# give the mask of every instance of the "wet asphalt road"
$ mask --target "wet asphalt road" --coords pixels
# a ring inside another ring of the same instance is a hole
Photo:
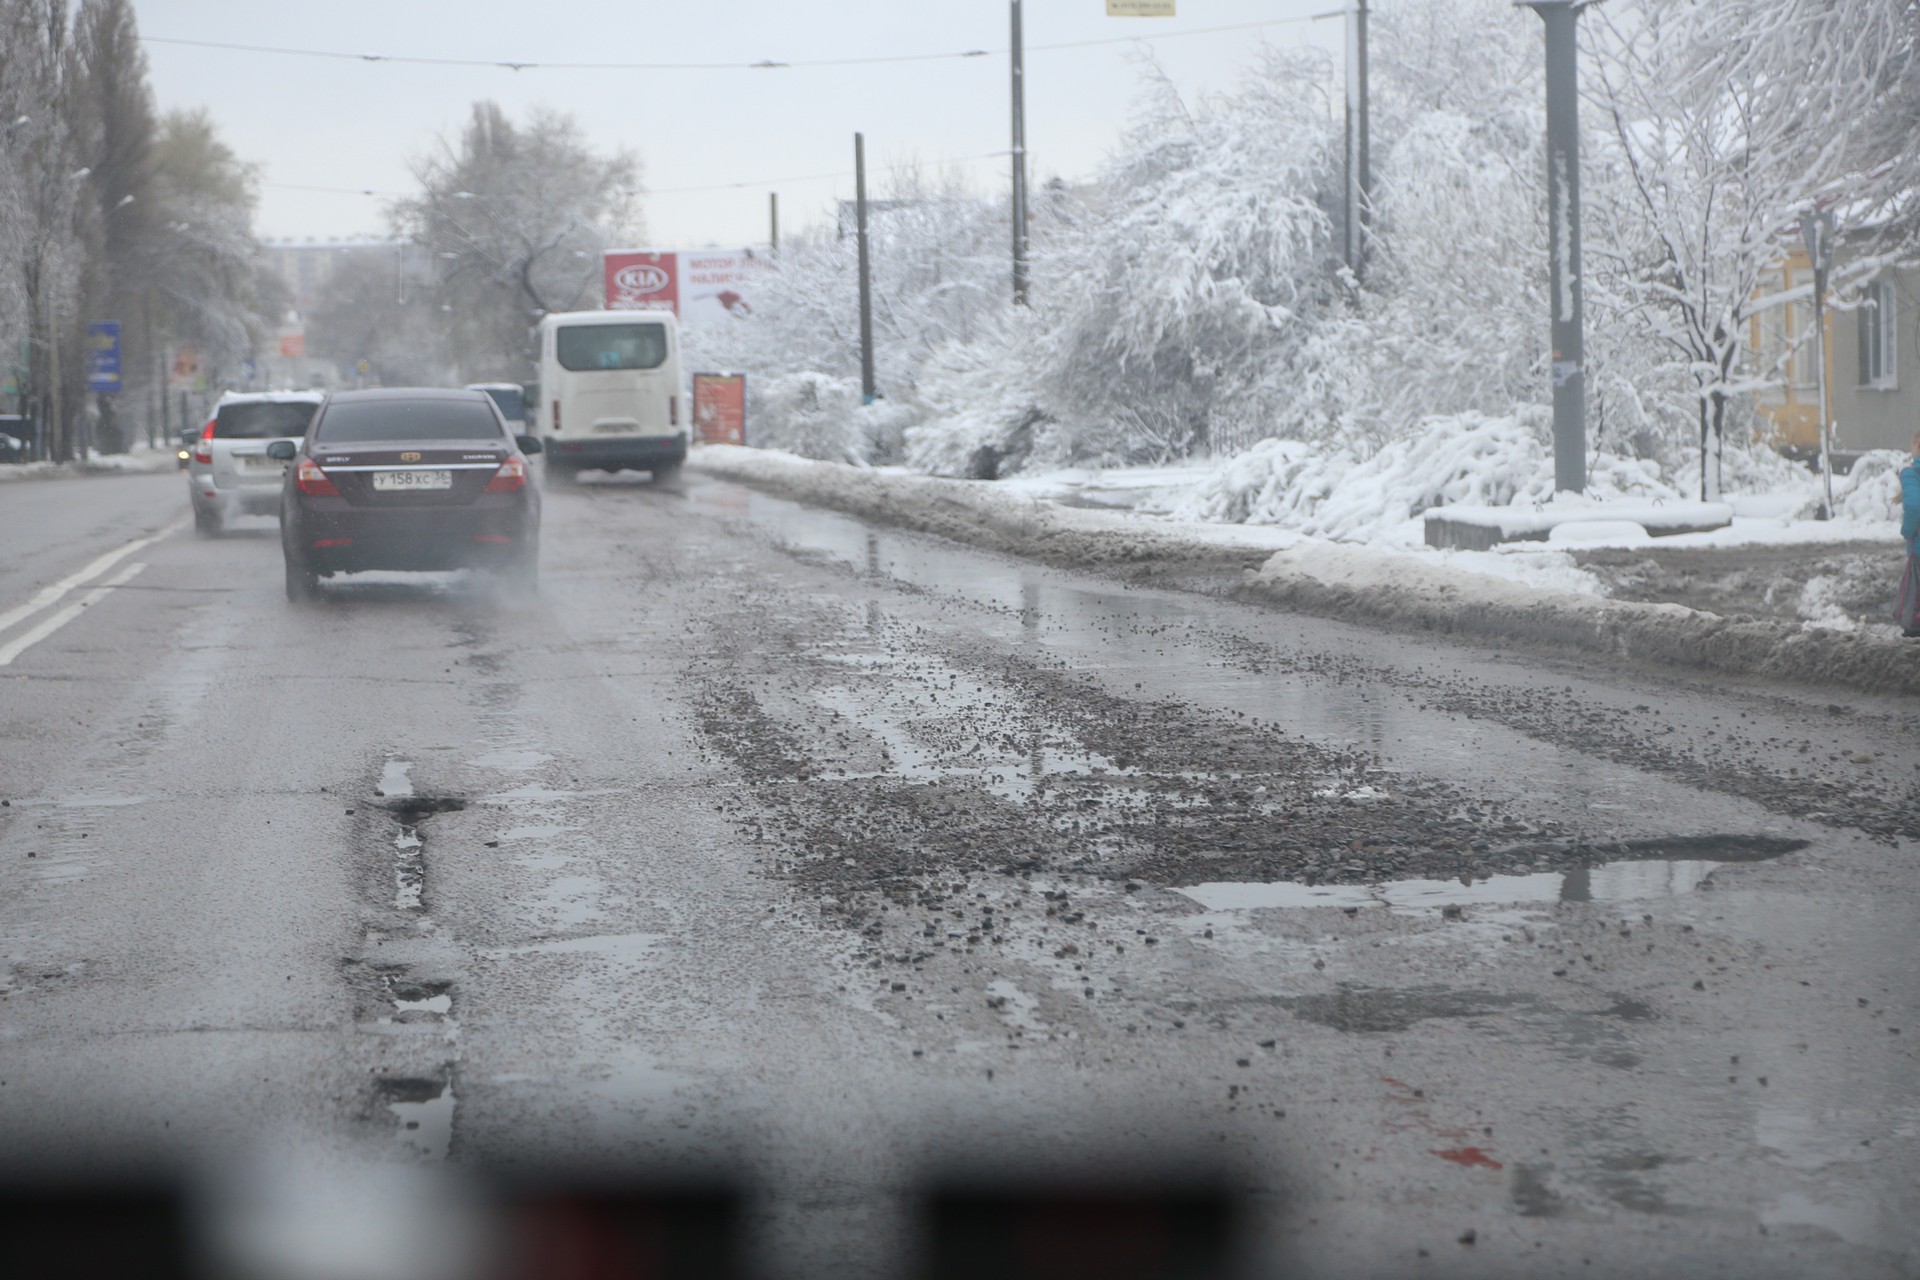
[[[22,1160],[297,1149],[316,1162],[716,1164],[744,1168],[756,1189],[756,1241],[772,1275],[888,1275],[909,1240],[902,1191],[944,1159],[970,1152],[1011,1169],[1147,1158],[1228,1164],[1254,1206],[1261,1248],[1326,1275],[1910,1275],[1919,1267],[1915,943],[1920,754],[1909,703],[1819,691],[1742,688],[1374,633],[1166,588],[1133,587],[886,531],[709,480],[587,486],[550,493],[540,596],[504,599],[478,578],[350,579],[313,608],[283,602],[274,526],[249,520],[212,542],[181,531],[183,482],[173,476],[57,480],[0,488],[0,619],[118,550],[123,556],[0,632],[0,874],[0,1143]]]

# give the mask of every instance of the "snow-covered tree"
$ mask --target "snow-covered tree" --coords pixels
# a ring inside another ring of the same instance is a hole
[[[909,161],[893,166],[874,201],[869,222],[876,377],[882,403],[871,410],[860,405],[857,244],[852,222],[788,242],[755,287],[755,315],[737,323],[688,330],[689,352],[709,366],[748,370],[757,440],[768,445],[863,462],[898,460],[902,424],[926,415],[926,372],[939,353],[954,348],[998,351],[997,320],[1010,306],[1007,203],[973,195],[954,174],[931,174]]]
[[[1615,226],[1618,239],[1590,244],[1590,261],[1606,259],[1641,321],[1693,380],[1702,496],[1717,491],[1719,474],[1709,461],[1724,448],[1730,416],[1746,390],[1739,367],[1764,274],[1785,256],[1802,216],[1822,201],[1843,199],[1858,210],[1886,204],[1899,194],[1889,180],[1901,170],[1871,152],[1890,143],[1884,110],[1920,71],[1911,58],[1911,0],[1705,0],[1681,5],[1657,0],[1622,0],[1586,11],[1594,92],[1607,114],[1626,178],[1627,204],[1636,216]]]
[[[1088,216],[1041,254],[1036,267],[1040,408],[1086,442],[1104,435],[1118,456],[1181,456],[1195,451],[1241,449],[1300,411],[1284,376],[1321,317],[1335,310],[1338,295],[1327,201],[1336,174],[1337,140],[1325,103],[1330,75],[1323,59],[1269,49],[1239,91],[1187,103],[1157,75]]]
[[[639,159],[626,150],[602,157],[589,146],[574,118],[540,108],[522,125],[513,124],[495,102],[475,103],[458,140],[443,139],[432,154],[414,165],[421,194],[397,203],[392,214],[397,228],[435,262],[445,331],[460,367],[472,378],[530,376],[529,332],[543,313],[592,306],[600,291],[601,252],[641,233],[637,209]]]
[[[148,272],[170,341],[197,346],[217,379],[248,355],[280,316],[261,315],[256,280],[260,249],[252,230],[258,172],[228,148],[205,110],[169,112],[163,117],[154,148],[154,189],[159,221],[152,233],[154,253]]]

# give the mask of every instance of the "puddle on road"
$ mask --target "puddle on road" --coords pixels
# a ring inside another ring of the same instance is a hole
[[[383,797],[407,797],[413,795],[413,787],[408,773],[413,766],[412,762],[391,758],[384,766],[381,778],[376,789],[376,795]]]
[[[397,1118],[397,1140],[404,1149],[427,1160],[444,1161],[450,1144],[456,1098],[449,1082],[441,1079],[395,1077],[381,1080],[378,1086],[387,1100],[387,1109]]]
[[[1662,851],[1670,856],[1643,856],[1561,871],[1475,877],[1464,875],[1450,880],[1416,879],[1370,884],[1340,884],[1292,882],[1213,882],[1174,889],[1212,911],[1383,906],[1406,914],[1453,906],[1509,906],[1561,902],[1628,902],[1681,896],[1695,891],[1719,866],[1771,859],[1806,846],[1805,841],[1759,837],[1711,836],[1640,842],[1628,846],[1644,853]],[[1719,855],[1714,861],[1673,856],[1689,852],[1711,852]]]
[[[1388,770],[1447,777],[1493,798],[1534,801],[1542,794],[1556,795],[1569,812],[1645,813],[1649,775],[1642,769],[1543,742],[1518,731],[1468,717],[1438,716],[1401,690],[1327,677],[1311,664],[1296,668],[1289,656],[1292,643],[1273,634],[1270,618],[1243,604],[1158,587],[1093,589],[1056,570],[931,537],[870,528],[855,518],[755,492],[705,485],[689,489],[689,504],[754,522],[796,555],[834,561],[869,579],[980,607],[972,620],[992,637],[1078,669],[1134,684],[1143,699],[1175,699],[1212,712],[1273,724],[1322,745],[1362,748]],[[1340,630],[1344,624],[1315,620],[1305,626]],[[1353,656],[1364,663],[1367,640]]]
[[[539,751],[503,748],[475,758],[469,762],[476,766],[511,772],[523,772],[532,770],[552,759],[550,755]]]
[[[419,911],[423,909],[424,863],[419,851],[423,845],[411,826],[403,826],[400,833],[395,839],[395,890],[394,907],[404,911]]]
[[[492,957],[541,955],[586,954],[624,963],[639,963],[650,959],[653,951],[664,939],[665,935],[654,933],[615,934],[559,939],[517,946],[491,949],[486,954]]]

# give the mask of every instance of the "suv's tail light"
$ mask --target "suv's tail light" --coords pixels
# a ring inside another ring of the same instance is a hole
[[[210,442],[215,433],[216,419],[209,419],[193,451],[193,461],[204,464],[211,464],[212,459]]]
[[[296,474],[296,485],[300,493],[310,496],[338,496],[338,491],[334,483],[311,458],[300,459]]]
[[[506,494],[519,491],[526,485],[527,469],[524,461],[517,456],[507,458],[486,485],[484,492],[490,494]]]

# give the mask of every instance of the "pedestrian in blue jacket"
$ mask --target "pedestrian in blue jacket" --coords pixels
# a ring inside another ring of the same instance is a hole
[[[1907,464],[1900,472],[1902,503],[1901,534],[1906,547],[1905,568],[1895,609],[1895,618],[1907,638],[1920,638],[1920,433],[1916,433],[1912,445],[1912,453]]]

